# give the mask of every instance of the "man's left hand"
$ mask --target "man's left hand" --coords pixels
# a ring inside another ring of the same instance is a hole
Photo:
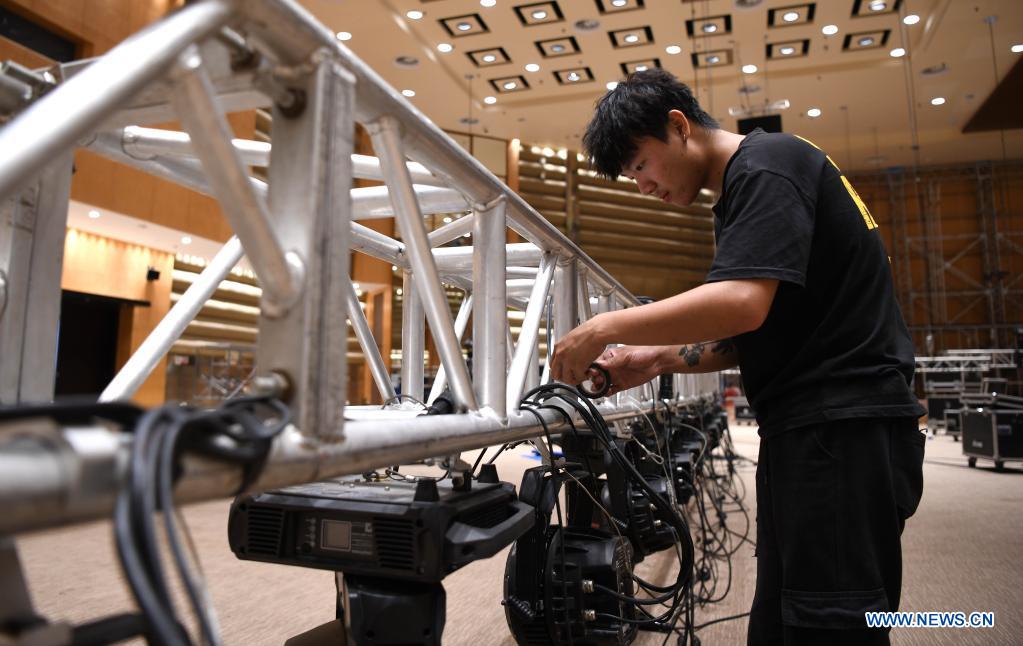
[[[580,383],[586,379],[590,365],[605,349],[607,342],[602,336],[600,320],[602,315],[598,315],[574,329],[563,338],[557,341],[551,363],[551,375],[554,380],[573,385]]]

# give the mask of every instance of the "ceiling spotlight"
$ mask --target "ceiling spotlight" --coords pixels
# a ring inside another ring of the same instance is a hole
[[[712,33],[717,31],[717,25],[713,23],[708,23],[702,26],[702,31],[706,33]]]
[[[720,57],[716,55],[712,55],[707,58],[707,62],[710,64],[716,64],[720,62]]]
[[[820,116],[822,112],[819,108],[811,108],[807,110],[807,116],[811,118],[816,118]]]
[[[406,17],[412,20],[417,20],[421,19],[424,15],[422,11],[415,10],[411,10],[406,13]]]
[[[825,35],[832,35],[836,34],[839,30],[838,26],[833,24],[829,24],[822,28],[822,33]]]
[[[869,4],[869,8],[873,11],[877,12],[885,10],[887,6],[883,0],[875,0]]]
[[[785,46],[780,48],[780,54],[786,56],[791,55],[795,53],[795,49],[790,46]]]
[[[529,72],[536,72],[540,70],[540,65],[539,65],[535,63],[530,63],[525,65],[525,70]]]
[[[1011,48],[1011,52],[1014,53],[1019,53],[1023,52],[1023,44],[1014,44]]]
[[[896,48],[890,51],[890,56],[896,58],[903,57],[906,53],[906,49],[899,47],[901,48]]]
[[[610,91],[615,89],[617,87],[618,83],[619,82],[613,81],[606,83],[606,89]]]
[[[93,219],[97,219],[101,217],[101,213],[99,211],[95,210],[90,210],[88,213],[89,218]]]
[[[919,15],[913,14],[909,14],[903,18],[903,23],[907,25],[913,25],[917,24],[920,20]]]
[[[667,46],[665,50],[667,54],[672,55],[676,55],[682,52],[682,47],[675,45]]]
[[[532,12],[531,16],[536,20],[543,20],[547,18],[547,12],[543,10],[537,10]]]
[[[453,50],[453,46],[448,43],[441,43],[437,45],[437,50],[443,53],[448,53]]]
[[[946,102],[945,98],[941,97],[936,97],[931,99],[931,104],[935,106],[939,106],[944,104]]]
[[[512,81],[509,81],[503,84],[503,88],[507,90],[512,90],[516,88],[517,86],[516,82]]]
[[[341,31],[336,34],[337,38],[342,41],[347,41],[352,38],[352,34],[345,31]]]
[[[747,64],[742,67],[742,71],[747,74],[752,74],[756,73],[758,69],[756,65],[751,64]]]
[[[490,63],[496,61],[496,56],[492,54],[488,54],[483,56],[482,61]]]
[[[636,34],[629,34],[624,37],[624,41],[628,43],[634,43],[638,42],[639,38]]]
[[[784,13],[782,17],[783,21],[788,22],[794,22],[798,20],[800,16],[797,12],[792,11]]]
[[[471,23],[465,22],[461,22],[456,25],[456,26],[458,30],[462,31],[466,31],[470,30],[472,27]]]
[[[580,77],[578,73],[574,72],[572,72],[567,75],[568,80],[574,82],[574,81],[578,81]]]
[[[493,105],[497,102],[497,98],[493,96],[488,96],[484,98],[484,103],[489,105]]]
[[[611,4],[616,7],[622,7],[627,5],[627,0],[612,0]]]
[[[480,5],[484,7],[492,7],[496,5],[496,0],[480,0]]]
[[[866,47],[870,46],[874,44],[874,39],[871,37],[863,37],[858,40],[858,45],[862,47]]]
[[[403,89],[401,92],[403,96],[408,97],[414,97],[416,94],[414,90],[408,89]]]
[[[644,64],[640,64],[635,66],[635,70],[636,72],[640,72],[647,71],[648,67],[648,66]]]
[[[549,158],[555,156],[555,152],[552,148],[548,147],[544,147],[546,148],[543,148],[542,153],[544,156]]]
[[[551,50],[556,53],[560,53],[564,51],[565,50],[565,46],[561,44],[555,44],[551,46]]]
[[[183,236],[180,240],[181,244],[186,245],[188,245],[192,243],[192,238],[189,236]]]

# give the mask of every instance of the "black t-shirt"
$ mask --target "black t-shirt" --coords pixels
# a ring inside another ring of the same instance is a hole
[[[714,208],[717,249],[707,282],[737,279],[772,278],[780,282],[765,323],[759,329],[735,337],[744,386],[764,437],[792,428],[830,420],[863,417],[916,417],[925,413],[911,390],[915,351],[895,297],[889,258],[870,212],[831,159],[811,142],[789,134],[770,134],[758,129],[747,135],[726,167],[721,197]]]

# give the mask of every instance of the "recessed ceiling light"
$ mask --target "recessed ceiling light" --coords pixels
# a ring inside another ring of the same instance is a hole
[[[903,23],[907,25],[913,25],[917,24],[920,20],[919,15],[913,14],[909,14],[903,18]]]
[[[613,81],[606,83],[606,89],[610,91],[615,89],[617,87],[618,83],[619,82]]]
[[[536,20],[543,20],[547,18],[547,12],[543,10],[537,10],[532,12],[531,16]]]
[[[636,72],[642,72],[647,70],[649,66],[642,64],[638,65],[637,64],[634,68]]]
[[[481,6],[486,7],[492,7],[496,5],[496,0],[480,0],[480,2]]]
[[[90,210],[88,213],[89,218],[93,219],[97,219],[101,217],[101,213],[99,211],[95,210]]]
[[[488,96],[484,98],[484,103],[490,105],[494,104],[497,102],[497,98],[493,96]],[[451,220],[446,220],[449,221]]]
[[[874,41],[873,37],[863,37],[857,41],[859,46],[863,47],[867,47],[873,45]]]
[[[337,38],[342,41],[347,41],[352,38],[352,34],[345,31],[341,31],[336,34]]]
[[[578,81],[580,77],[579,77],[578,73],[574,72],[570,72],[567,77],[569,81]]]
[[[890,51],[890,56],[896,58],[903,57],[906,53],[906,49],[899,47],[901,48],[896,48]]]
[[[412,20],[420,20],[423,16],[423,12],[416,10],[411,10],[406,13],[406,17]]]
[[[819,108],[811,108],[807,110],[807,116],[811,118],[816,118],[820,116],[822,112]]]
[[[616,7],[622,7],[626,5],[627,4],[627,0],[612,0],[611,4]]]
[[[180,240],[181,244],[186,245],[188,245],[192,243],[192,238],[189,236],[183,236]]]
[[[637,35],[633,34],[629,34],[624,37],[624,41],[628,43],[633,43],[638,42],[639,38]]]
[[[875,0],[869,4],[869,8],[873,11],[877,12],[885,10],[887,6],[883,0]]]
[[[512,81],[507,82],[503,84],[504,89],[509,90],[515,89],[517,86],[516,82]]]
[[[540,65],[539,65],[535,63],[530,63],[525,65],[525,70],[529,72],[536,72],[540,70]]]
[[[1019,53],[1023,52],[1023,44],[1016,44],[1011,47],[1011,51],[1014,53]]]
[[[453,46],[448,43],[441,43],[437,45],[437,50],[443,53],[448,53],[453,50]]]
[[[472,27],[471,23],[465,22],[461,22],[456,25],[457,29],[461,31],[467,31],[471,29]]]
[[[751,64],[747,64],[742,67],[742,71],[747,74],[751,74],[756,73],[758,69],[756,65]]]
[[[829,24],[822,28],[822,33],[825,35],[832,35],[836,34],[839,30],[838,26],[833,24]]]
[[[488,62],[488,63],[496,61],[496,56],[492,54],[487,54],[482,57],[483,62]]]
[[[682,47],[675,45],[671,45],[666,47],[665,51],[670,55],[676,55],[682,52]]]
[[[709,23],[702,26],[702,31],[706,33],[712,33],[717,31],[717,24]]]
[[[797,12],[792,11],[785,13],[782,17],[783,21],[788,22],[794,22],[798,20],[800,16]]]
[[[414,90],[408,89],[403,89],[401,92],[403,96],[408,97],[414,97],[416,94]]]
[[[564,45],[560,44],[555,44],[551,46],[551,50],[556,53],[560,53],[564,51],[565,49]]]
[[[779,49],[781,54],[786,56],[794,54],[795,50],[792,46],[786,46]]]
[[[939,106],[944,104],[946,102],[945,98],[941,97],[936,97],[931,99],[931,104],[935,106]]]
[[[715,64],[719,62],[720,62],[720,57],[716,55],[712,55],[707,58],[707,62],[711,64]]]

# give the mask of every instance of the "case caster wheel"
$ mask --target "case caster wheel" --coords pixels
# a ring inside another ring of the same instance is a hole
[[[1000,472],[1004,470],[1004,461],[999,460],[995,460],[994,463],[995,470]]]
[[[968,467],[973,468],[975,468],[977,463],[977,458],[973,457],[969,457],[968,460]]]

